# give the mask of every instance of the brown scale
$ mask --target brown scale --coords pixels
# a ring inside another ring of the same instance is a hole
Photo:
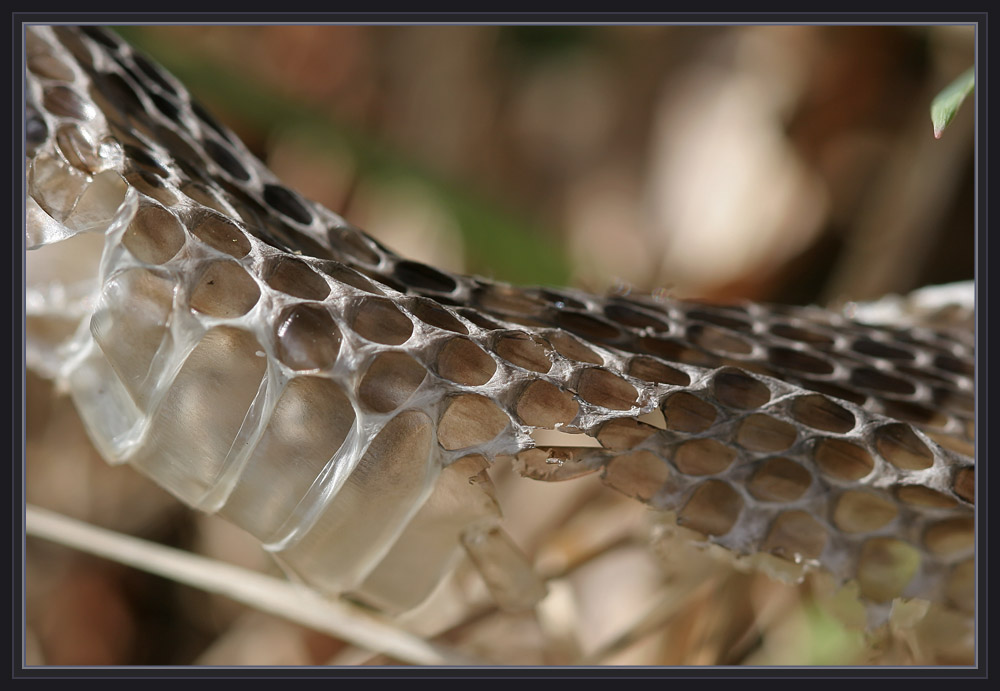
[[[229,133],[198,107],[179,84],[110,34],[94,29],[30,27],[28,36],[28,245],[43,253],[72,245],[84,230],[101,230],[105,246],[90,333],[73,341],[77,357],[61,371],[98,445],[111,462],[128,461],[193,506],[220,513],[263,540],[287,570],[325,593],[347,593],[392,612],[419,604],[464,549],[503,605],[528,607],[545,592],[504,532],[486,470],[496,456],[514,456],[523,475],[551,482],[598,471],[607,486],[673,513],[680,524],[741,555],[762,552],[830,570],[839,580],[856,579],[865,602],[882,606],[898,596],[922,596],[968,611],[973,610],[973,350],[969,338],[919,327],[906,331],[862,325],[828,310],[748,304],[727,306],[517,287],[449,273],[400,258],[331,212],[287,189]],[[536,448],[530,433],[538,428],[588,434],[600,447]]]

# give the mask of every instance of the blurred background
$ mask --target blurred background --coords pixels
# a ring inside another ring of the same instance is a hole
[[[933,95],[975,62],[972,26],[851,27],[839,26],[325,26],[121,27],[121,34],[162,62],[291,186],[349,219],[399,252],[445,268],[521,283],[570,284],[599,292],[622,285],[645,291],[663,289],[680,296],[735,297],[801,302],[872,298],[933,283],[973,278],[973,108],[968,103],[942,141],[933,140],[928,112]]]
[[[288,185],[337,212],[401,254],[445,269],[519,283],[568,285],[592,291],[832,305],[974,277],[974,108],[967,102],[940,141],[933,138],[928,108],[935,94],[975,62],[975,34],[972,26],[646,26],[116,26],[121,35],[166,67]],[[811,582],[795,588],[716,564],[708,554],[683,553],[687,574],[666,565],[648,549],[649,511],[586,480],[552,486],[499,476],[511,533],[537,562],[567,561],[566,543],[589,555],[557,583],[570,603],[549,623],[496,616],[451,625],[415,623],[499,664],[563,664],[590,654],[600,664],[967,664],[969,652],[929,633],[951,629],[932,617],[915,629],[866,636],[815,604]],[[38,541],[28,540],[28,664],[309,664],[393,661],[363,656],[344,643],[175,584]],[[70,404],[40,378],[27,373],[27,501],[85,520],[264,571],[275,571],[250,538],[214,518],[197,516],[128,468],[109,468],[90,446]],[[657,601],[685,601],[649,631],[613,645]]]

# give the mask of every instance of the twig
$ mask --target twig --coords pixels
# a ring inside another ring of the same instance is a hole
[[[440,645],[427,642],[361,609],[342,602],[327,599],[303,586],[178,550],[99,528],[28,504],[26,511],[26,531],[28,535],[45,539],[204,590],[222,595],[261,611],[276,615],[350,642],[354,645],[384,654],[404,662],[421,665],[476,665],[482,663],[470,657]]]

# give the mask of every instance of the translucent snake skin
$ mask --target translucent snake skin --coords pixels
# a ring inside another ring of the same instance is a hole
[[[27,28],[26,116],[28,365],[68,388],[96,446],[109,463],[128,463],[192,506],[217,513],[255,535],[291,575],[328,594],[347,594],[388,612],[405,611],[421,602],[464,551],[470,556],[503,606],[530,607],[545,590],[501,526],[488,468],[498,456],[511,456],[522,475],[547,482],[599,472],[606,485],[675,515],[679,524],[738,554],[766,553],[856,581],[867,605],[883,608],[896,597],[922,597],[971,614],[974,608],[974,351],[971,331],[871,326],[823,309],[754,304],[716,305],[651,298],[595,296],[572,290],[525,288],[446,272],[399,257],[332,212],[286,188],[237,138],[195,103],[177,80],[101,28],[39,27]],[[538,429],[581,435],[588,442],[549,448],[536,440]]]

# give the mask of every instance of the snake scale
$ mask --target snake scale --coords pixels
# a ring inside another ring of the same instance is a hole
[[[862,600],[877,610],[898,597],[922,597],[970,613],[974,610],[974,354],[972,334],[942,328],[869,326],[828,310],[747,303],[720,305],[638,296],[598,296],[567,289],[523,287],[443,271],[398,256],[336,214],[288,189],[172,77],[110,32],[94,27],[27,27],[25,135],[28,365],[67,387],[99,452],[111,463],[129,463],[192,506],[219,514],[256,536],[290,574],[324,593],[349,595],[391,613],[418,605],[463,553],[470,555],[502,605],[530,607],[545,591],[502,528],[488,471],[493,459],[511,456],[522,475],[546,482],[599,472],[604,483],[655,508],[672,511],[683,527],[738,554],[766,553],[857,582]],[[559,430],[587,443],[546,447],[537,430]]]

